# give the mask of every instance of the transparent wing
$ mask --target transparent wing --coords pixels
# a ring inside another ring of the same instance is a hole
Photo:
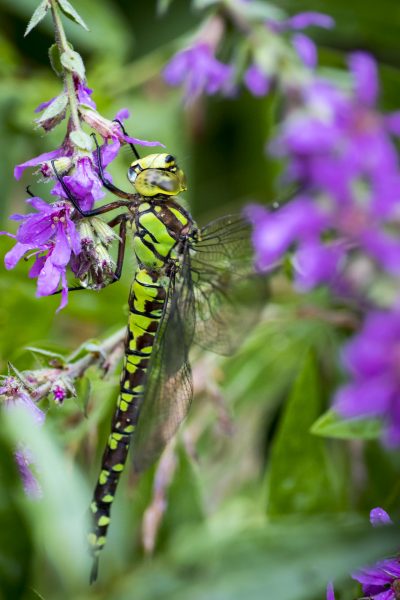
[[[146,380],[143,404],[133,442],[133,460],[135,469],[140,472],[151,465],[158,457],[167,443],[173,436],[189,410],[193,394],[191,370],[188,358],[188,351],[194,335],[194,297],[190,282],[190,275],[187,271],[186,260],[179,277],[171,277],[166,308],[155,343]],[[189,281],[185,280],[184,275],[189,277]]]
[[[248,332],[257,321],[268,298],[268,284],[266,279],[255,274],[253,264],[253,251],[251,241],[251,227],[240,215],[234,215],[217,219],[201,229],[199,240],[191,244],[191,256],[190,261],[196,318],[195,343],[206,349],[225,355],[233,353],[243,341]]]
[[[202,229],[198,241],[189,243],[184,250],[181,267],[171,278],[167,296],[167,304],[156,339],[146,379],[143,403],[133,442],[133,458],[135,469],[141,472],[153,463],[173,436],[189,410],[192,397],[192,380],[188,354],[193,341],[205,348],[224,354],[232,353],[241,343],[251,327],[258,319],[267,297],[265,280],[253,275],[250,227],[240,216],[230,216],[214,221]]]

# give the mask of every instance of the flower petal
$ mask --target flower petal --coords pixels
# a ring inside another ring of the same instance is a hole
[[[300,13],[290,18],[285,21],[287,28],[294,29],[302,29],[307,28],[311,26],[315,26],[327,29],[333,28],[335,24],[334,19],[328,14],[311,11]]]
[[[326,600],[335,600],[334,590],[333,585],[332,583],[329,583],[327,587],[326,594]]]
[[[317,49],[315,43],[307,36],[298,32],[297,34],[293,35],[292,42],[294,48],[301,61],[303,62],[306,67],[315,68],[317,61]]]
[[[59,148],[52,151],[44,153],[25,162],[18,165],[14,168],[14,177],[18,180],[22,177],[23,172],[26,168],[36,166],[48,160],[54,159],[64,155],[65,151],[61,148]]]
[[[51,261],[49,255],[38,277],[37,288],[37,296],[46,296],[51,294],[56,291],[60,280],[61,275],[60,271]]]
[[[4,260],[5,266],[7,270],[14,268],[19,261],[24,255],[27,252],[32,249],[32,244],[24,244],[17,242],[15,246],[8,252],[6,254]]]
[[[377,67],[375,59],[367,53],[363,52],[355,52],[350,55],[349,62],[349,67],[353,74],[355,81],[355,87],[356,95],[359,101],[368,106],[373,106],[376,101],[378,95],[379,89]]]
[[[380,507],[375,507],[377,508],[373,508],[370,512],[370,520],[371,524],[375,527],[381,525],[383,525],[392,524],[393,522],[388,514],[384,509]]]
[[[246,71],[244,75],[244,82],[249,91],[256,97],[260,97],[265,96],[268,92],[270,88],[270,81],[261,69],[255,64],[252,64]]]

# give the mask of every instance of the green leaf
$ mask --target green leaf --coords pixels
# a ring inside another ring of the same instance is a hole
[[[308,600],[325,597],[325,589],[328,581],[349,577],[350,572],[398,550],[398,531],[396,527],[372,528],[367,521],[360,523],[342,517],[333,522],[302,518],[302,523],[294,523],[290,520],[279,525],[267,525],[263,523],[253,527],[241,528],[232,533],[229,526],[224,528],[225,517],[221,515],[219,526],[193,528],[178,536],[172,549],[172,555],[167,562],[163,556],[158,560],[149,561],[138,570],[117,583],[113,590],[113,598],[129,598],[133,588],[139,600],[152,600],[157,597],[166,600],[242,600],[246,598],[253,600]]]
[[[9,598],[21,598],[27,587],[32,553],[32,544],[25,517],[18,502],[23,493],[22,484],[13,455],[13,446],[5,434],[3,414],[0,411],[0,479],[1,483],[0,488],[0,598],[5,600]]]
[[[88,403],[90,398],[91,390],[91,382],[89,378],[85,376],[79,379],[76,383],[76,392],[77,396],[76,399],[76,403],[83,412],[86,418],[88,416],[87,411]]]
[[[57,0],[58,3],[63,13],[71,20],[83,27],[86,31],[90,31],[86,24],[82,18],[68,0]]]
[[[77,74],[80,79],[83,80],[85,79],[85,69],[84,64],[82,58],[78,52],[69,49],[62,53],[60,59],[63,66],[69,71]]]
[[[164,15],[168,10],[169,6],[171,5],[173,0],[158,0],[157,5],[157,14],[160,16]]]
[[[36,541],[46,554],[47,559],[57,571],[58,576],[65,586],[74,585],[86,576],[89,565],[85,540],[87,503],[89,494],[82,482],[77,469],[68,457],[63,455],[55,440],[50,434],[46,425],[41,428],[24,408],[15,406],[4,414],[5,428],[15,445],[23,441],[29,451],[35,465],[38,478],[43,493],[40,501],[31,504],[30,510]],[[66,593],[70,597],[74,595]]]
[[[64,356],[62,354],[43,349],[34,347],[33,346],[29,346],[25,349],[36,355],[42,356],[48,358],[52,360],[56,360],[58,364],[62,366],[66,364],[66,360]]]
[[[320,388],[315,360],[310,352],[306,357],[302,368],[294,384],[285,408],[272,449],[267,476],[267,511],[269,515],[279,515],[296,513],[309,514],[320,512],[331,512],[341,508],[324,441],[310,434],[310,428],[321,409]]]
[[[311,428],[311,433],[320,436],[344,439],[355,439],[372,440],[380,437],[382,430],[382,423],[376,419],[355,419],[343,420],[334,410],[329,410],[317,419]]]
[[[168,529],[170,534],[177,531],[178,528],[184,524],[204,521],[205,514],[201,492],[199,477],[192,460],[181,443],[176,447],[176,456],[178,460],[177,468],[167,494],[168,500],[168,505],[162,528],[164,535]]]
[[[50,63],[53,69],[57,76],[61,77],[62,75],[62,71],[63,71],[61,62],[60,58],[60,54],[58,46],[55,42],[49,49],[49,57]]]
[[[70,139],[74,146],[82,150],[91,151],[93,148],[93,139],[87,134],[81,130],[79,131],[72,131],[69,136]]]
[[[33,14],[29,22],[25,32],[24,37],[28,35],[32,29],[36,27],[39,22],[45,17],[50,7],[49,0],[43,0],[36,9]]]
[[[242,13],[244,18],[250,19],[256,21],[264,21],[265,19],[278,20],[284,19],[287,15],[287,13],[271,3],[259,0],[252,0],[252,2],[247,3],[243,2],[235,3],[235,9],[239,14]]]
[[[54,99],[51,103],[42,113],[40,117],[36,121],[37,125],[41,125],[47,121],[54,119],[63,115],[66,109],[68,102],[68,97],[66,93],[62,93]]]

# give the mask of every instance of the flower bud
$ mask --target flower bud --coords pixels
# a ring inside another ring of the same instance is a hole
[[[73,162],[71,158],[66,156],[62,156],[54,161],[54,165],[59,175],[63,175],[67,173],[73,166]],[[55,173],[53,168],[52,161],[44,161],[40,167],[40,171],[45,178],[54,177]]]
[[[95,289],[101,288],[108,284],[114,277],[115,262],[110,255],[107,249],[114,240],[119,239],[116,233],[100,218],[95,217],[88,219],[83,219],[78,222],[77,226],[81,241],[81,252],[71,264],[74,273],[84,287]]]
[[[105,139],[109,139],[116,136],[120,133],[117,124],[107,119],[102,116],[96,111],[91,109],[81,107],[79,109],[82,118],[89,126],[95,130]]]

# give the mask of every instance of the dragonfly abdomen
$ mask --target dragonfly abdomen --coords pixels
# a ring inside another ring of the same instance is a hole
[[[120,382],[120,391],[109,437],[103,456],[101,470],[95,490],[91,508],[93,519],[93,528],[88,537],[94,559],[94,564],[91,579],[96,580],[98,556],[106,541],[107,530],[109,525],[111,508],[120,476],[124,468],[132,435],[138,422],[143,396],[145,380],[155,338],[166,301],[166,289],[161,282],[159,273],[140,268],[136,273],[131,289],[129,300],[130,311],[126,341],[124,364]]]

